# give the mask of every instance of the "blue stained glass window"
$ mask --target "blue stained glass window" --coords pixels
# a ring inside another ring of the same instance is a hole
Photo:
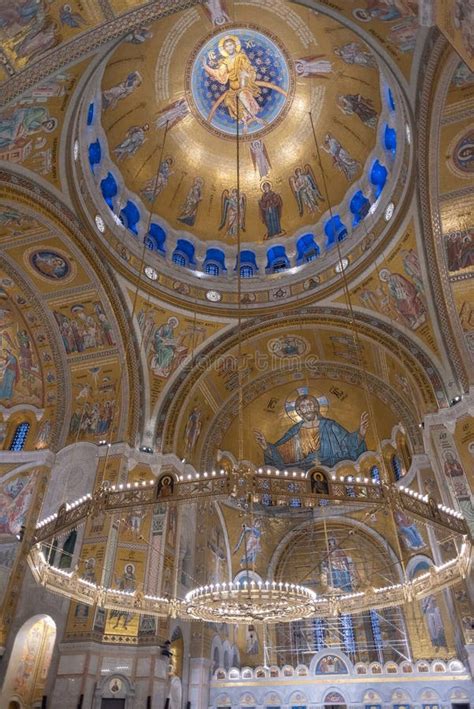
[[[355,636],[354,634],[352,616],[348,614],[342,614],[340,618],[342,634],[344,650],[347,654],[352,654],[356,652]]]
[[[403,473],[401,464],[399,459],[397,455],[393,455],[391,459],[391,465],[394,476],[396,481],[398,481],[403,477]]]
[[[253,266],[246,265],[245,266],[241,266],[240,273],[241,277],[244,278],[252,278],[254,274]]]
[[[315,650],[318,651],[322,650],[326,645],[325,641],[326,631],[326,622],[323,618],[318,618],[313,621],[314,636],[314,640]]]
[[[383,645],[383,640],[380,625],[380,619],[378,613],[374,610],[370,610],[370,617],[371,627],[374,643],[377,650],[381,652]]]
[[[94,103],[90,103],[88,108],[87,117],[87,124],[89,127],[92,123],[94,118]]]
[[[21,422],[16,428],[13,437],[9,450],[17,452],[23,450],[30,427],[30,424],[27,422]]]
[[[380,482],[380,472],[378,466],[374,465],[375,466],[372,466],[370,470],[370,474],[372,481],[376,482]]]
[[[216,264],[212,263],[207,263],[205,266],[205,273],[212,276],[218,276],[219,274],[219,268]]]
[[[182,254],[178,253],[174,253],[172,258],[173,262],[174,263],[179,266],[185,267],[186,266],[186,262],[185,258]]]
[[[385,148],[394,154],[396,153],[397,145],[396,130],[386,124],[385,127],[384,138],[384,142]]]

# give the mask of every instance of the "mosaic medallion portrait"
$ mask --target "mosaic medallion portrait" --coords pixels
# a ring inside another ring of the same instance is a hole
[[[188,91],[195,114],[199,121],[214,132],[225,137],[235,137],[238,130],[241,138],[250,137],[274,127],[285,114],[290,106],[294,84],[285,51],[277,43],[276,39],[255,28],[243,27],[232,27],[209,38],[194,54],[188,67]]]

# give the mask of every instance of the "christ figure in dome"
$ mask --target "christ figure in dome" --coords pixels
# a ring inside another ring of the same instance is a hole
[[[361,415],[359,429],[354,432],[350,432],[340,424],[333,420],[320,415],[319,403],[315,396],[301,395],[295,401],[295,410],[300,418],[298,422],[288,429],[284,435],[274,443],[268,442],[261,431],[255,431],[255,437],[257,442],[264,451],[264,463],[278,468],[293,465],[303,470],[308,470],[319,463],[328,467],[332,467],[342,460],[357,460],[361,454],[367,450],[365,439],[369,420],[366,411]]]
[[[266,122],[257,115],[261,109],[256,99],[262,92],[256,81],[257,73],[247,55],[242,49],[238,37],[234,35],[228,35],[219,41],[219,51],[222,57],[216,68],[209,65],[206,58],[202,60],[203,68],[209,76],[228,88],[222,99],[231,117],[242,122],[245,133],[250,123],[255,122],[263,126]],[[218,107],[215,105],[212,112]]]

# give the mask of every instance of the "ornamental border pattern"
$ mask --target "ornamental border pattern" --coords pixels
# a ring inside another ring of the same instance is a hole
[[[439,270],[441,265],[437,256],[436,242],[440,240],[442,236],[436,204],[438,197],[438,188],[434,194],[430,191],[432,172],[430,163],[432,148],[430,141],[430,116],[433,103],[432,86],[442,56],[449,47],[449,43],[438,31],[434,31],[428,39],[421,63],[425,68],[423,79],[417,98],[418,136],[423,136],[417,141],[418,157],[419,202],[424,236],[424,252],[431,277],[430,282],[438,315],[441,331],[454,374],[466,392],[470,383],[451,323],[458,322],[458,315],[453,307],[452,298],[450,303],[446,302],[443,286],[444,271]],[[436,172],[438,168],[439,156],[436,156]]]

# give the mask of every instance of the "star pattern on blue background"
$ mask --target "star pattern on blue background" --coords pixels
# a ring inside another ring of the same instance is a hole
[[[242,47],[256,71],[256,80],[277,86],[286,92],[289,88],[289,71],[282,53],[270,39],[261,33],[250,30],[235,30],[231,33],[238,35]],[[201,51],[195,61],[192,72],[192,92],[197,108],[206,120],[216,102],[228,89],[228,85],[221,84],[206,73],[202,66],[202,56],[209,57],[209,52],[213,52],[214,57],[219,57],[218,44],[220,35],[209,42]],[[286,101],[285,95],[267,86],[261,86],[259,95],[255,97],[260,108],[259,117],[269,124],[278,116]],[[220,104],[215,112],[212,122],[213,126],[227,133],[235,133],[235,121],[224,104]],[[262,126],[254,125],[249,128],[250,133],[259,131]],[[219,65],[217,60],[211,58],[208,63],[215,68]]]

